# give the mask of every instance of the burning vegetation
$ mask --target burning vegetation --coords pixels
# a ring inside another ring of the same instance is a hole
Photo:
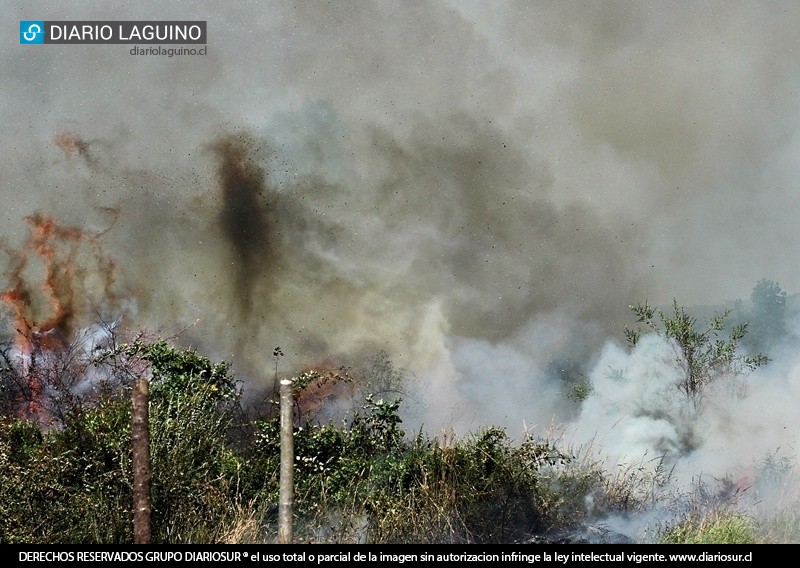
[[[602,427],[615,463],[530,430],[517,439],[498,425],[482,426],[460,440],[454,434],[443,444],[420,427],[413,437],[402,426],[412,414],[400,405],[425,399],[443,373],[456,386],[432,396],[425,411],[439,420],[458,405],[446,395],[468,393],[490,417],[506,411],[495,392],[506,396],[511,408],[542,393],[526,393],[538,379],[535,361],[522,352],[539,347],[519,333],[516,344],[443,336],[443,322],[419,325],[419,341],[439,345],[439,368],[429,366],[425,383],[394,365],[386,350],[369,359],[367,342],[353,341],[345,353],[317,358],[337,343],[315,328],[313,338],[293,345],[295,357],[315,361],[294,376],[297,511],[301,538],[311,542],[451,542],[455,543],[645,541],[677,536],[707,513],[739,521],[751,487],[761,503],[775,491],[795,490],[794,464],[778,459],[748,468],[747,484],[729,481],[737,470],[722,467],[715,486],[703,485],[700,502],[669,493],[686,488],[681,479],[692,459],[713,444],[705,434],[732,422],[733,409],[748,393],[739,388],[729,408],[719,409],[720,389],[729,384],[743,385],[751,373],[769,362],[764,356],[744,357],[738,350],[748,341],[744,310],[726,309],[703,325],[675,301],[672,313],[641,305],[632,308],[639,327],[625,332],[629,350],[608,342],[596,362],[583,364],[573,357],[559,366],[565,387],[586,385],[565,395],[578,435],[591,440]],[[278,421],[267,391],[258,411],[242,407],[242,393],[228,362],[215,363],[191,349],[182,350],[163,340],[122,342],[116,324],[125,314],[117,263],[107,251],[107,231],[93,233],[40,212],[25,217],[28,234],[19,246],[2,243],[7,263],[0,300],[8,316],[7,343],[1,352],[0,451],[0,474],[17,481],[0,489],[0,542],[129,542],[130,486],[127,482],[131,383],[144,376],[152,382],[154,541],[242,542],[240,519],[229,503],[274,503],[277,493]],[[319,276],[342,293],[340,312],[359,324],[359,337],[385,312],[358,308],[371,302],[380,286],[363,273],[364,284],[338,287],[345,280],[325,272],[332,265],[349,266],[328,247],[295,251],[286,242],[323,241],[288,211],[309,213],[271,184],[260,146],[254,137],[236,135],[219,137],[211,146],[216,168],[214,227],[222,238],[231,286],[221,292],[236,308],[230,315],[237,341],[257,343],[247,330],[300,319],[279,303],[285,293],[311,294],[285,276],[300,263],[306,275]],[[786,307],[786,294],[774,283],[761,281],[752,301],[762,333],[787,334],[788,325],[766,325]],[[48,522],[32,528],[17,511],[40,509],[41,488],[58,483],[65,495]],[[94,168],[88,144],[74,134],[63,134],[55,139],[67,162],[78,157]],[[273,540],[274,511],[269,506],[252,513],[262,520],[246,538],[264,543]],[[94,514],[65,524],[87,486]],[[26,469],[34,452],[53,460],[43,470]],[[662,521],[670,503],[668,530],[653,534],[652,517]],[[629,457],[657,454],[632,468]],[[276,380],[283,350],[274,350]],[[100,505],[110,502],[120,506],[112,511]],[[549,352],[569,353],[562,345]],[[728,431],[718,439],[736,439]]]
[[[8,286],[0,293],[0,299],[10,318],[11,337],[3,352],[6,373],[16,373],[17,392],[10,398],[21,397],[26,403],[19,408],[22,416],[35,416],[42,412],[44,395],[52,378],[46,379],[47,370],[57,360],[63,361],[69,352],[73,358],[79,325],[92,326],[103,320],[104,312],[112,307],[118,308],[118,297],[114,290],[116,267],[111,257],[104,253],[98,234],[89,233],[77,227],[62,225],[51,215],[37,213],[25,218],[30,233],[20,248],[2,247],[8,261],[5,277]]]

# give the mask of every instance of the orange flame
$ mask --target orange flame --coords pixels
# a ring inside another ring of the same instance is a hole
[[[22,371],[31,393],[31,402],[25,414],[38,415],[38,403],[43,391],[41,380],[31,370],[36,358],[44,353],[64,349],[73,333],[76,317],[86,312],[91,305],[89,289],[99,285],[104,300],[111,299],[115,267],[111,259],[102,254],[97,235],[87,233],[76,227],[60,225],[52,216],[36,213],[24,219],[29,227],[29,235],[21,249],[1,248],[12,259],[6,275],[9,287],[0,293],[0,301],[10,308],[16,333],[15,341],[22,363]],[[26,278],[26,270],[30,268],[32,260],[38,260],[43,270],[40,284],[32,285]],[[94,262],[86,267],[86,253]]]

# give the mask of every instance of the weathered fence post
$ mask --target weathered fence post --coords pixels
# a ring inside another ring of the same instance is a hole
[[[151,538],[151,497],[150,490],[151,476],[150,453],[149,414],[149,379],[142,377],[135,382],[132,395],[132,454],[133,476],[133,516],[134,544],[150,544]]]
[[[294,459],[293,436],[293,419],[292,415],[293,407],[292,380],[284,379],[280,381],[280,475],[279,498],[279,517],[278,540],[280,544],[291,544],[293,539],[293,466]]]

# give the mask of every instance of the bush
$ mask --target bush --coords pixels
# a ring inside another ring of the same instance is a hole
[[[0,502],[0,542],[35,543],[120,543],[129,541],[131,493],[128,456],[125,448],[129,437],[130,411],[126,402],[110,398],[100,402],[96,408],[72,416],[62,428],[41,433],[37,424],[16,420],[5,421],[0,429],[0,445],[3,458],[0,464],[0,475],[3,479]]]
[[[699,518],[691,517],[666,530],[663,535],[662,542],[666,544],[747,544],[755,542],[756,534],[753,524],[749,517],[741,513],[723,511]]]
[[[650,307],[647,303],[630,306],[638,324],[644,324],[644,328],[625,329],[625,336],[630,345],[636,345],[643,333],[657,333],[673,342],[676,350],[676,361],[683,372],[683,379],[678,386],[694,407],[698,406],[705,390],[711,383],[723,376],[737,376],[749,373],[768,362],[768,357],[760,353],[750,357],[739,353],[740,342],[748,333],[748,323],[737,324],[727,331],[728,320],[733,310],[725,310],[715,315],[702,326],[698,326],[698,320],[673,300],[672,315]]]
[[[53,543],[132,543],[130,436],[131,411],[129,387],[121,386],[115,390],[106,389],[91,401],[72,408],[58,424],[45,429],[36,422],[7,418],[0,423],[0,477],[4,478],[0,493],[0,542]],[[218,524],[230,515],[230,502],[234,496],[235,472],[240,469],[238,459],[226,443],[226,436],[233,419],[237,394],[224,364],[216,364],[190,350],[178,351],[162,342],[124,345],[105,353],[97,363],[106,365],[119,374],[151,373],[152,393],[150,403],[151,457],[154,476],[152,487],[152,542],[182,542],[205,541],[218,532]]]

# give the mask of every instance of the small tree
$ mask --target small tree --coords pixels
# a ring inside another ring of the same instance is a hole
[[[778,283],[764,278],[760,280],[753,289],[750,297],[751,303],[751,311],[750,318],[751,324],[749,342],[755,349],[761,350],[766,346],[781,340],[787,334],[787,294]]]
[[[657,333],[672,341],[677,349],[677,360],[683,371],[684,377],[678,386],[696,408],[706,387],[725,374],[729,376],[750,372],[769,361],[768,357],[760,353],[754,356],[748,356],[738,353],[740,343],[749,330],[747,323],[732,326],[726,337],[726,329],[731,310],[727,309],[706,321],[704,326],[698,328],[696,319],[673,299],[672,315],[654,308],[645,303],[630,307],[639,325],[635,329],[625,328],[625,336],[631,347],[636,344],[644,332]]]

